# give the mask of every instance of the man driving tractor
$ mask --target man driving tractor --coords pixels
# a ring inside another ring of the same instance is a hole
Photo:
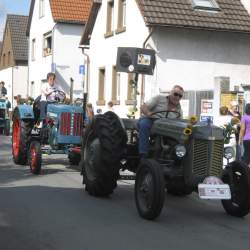
[[[47,74],[47,82],[42,85],[41,89],[40,104],[39,103],[40,111],[40,118],[37,124],[37,128],[42,128],[43,124],[43,120],[44,120],[46,116],[46,112],[47,102],[62,101],[65,99],[65,93],[59,85],[55,83],[56,75],[53,73],[51,72]]]
[[[180,103],[180,99],[182,98],[184,93],[184,89],[179,85],[174,85],[169,96],[158,95],[154,97],[150,100],[141,106],[141,111],[143,115],[139,120],[138,124],[139,130],[139,153],[142,158],[148,154],[149,142],[150,131],[155,117],[156,118],[166,117],[171,118],[182,118],[183,114]],[[169,111],[169,113],[165,112],[162,111]]]

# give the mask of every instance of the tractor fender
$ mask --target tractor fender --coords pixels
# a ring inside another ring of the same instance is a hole
[[[19,116],[21,120],[26,119],[32,119],[33,121],[34,117],[34,114],[33,109],[31,105],[17,105],[19,106],[15,107],[13,114],[13,118],[15,118],[18,113],[19,115]]]

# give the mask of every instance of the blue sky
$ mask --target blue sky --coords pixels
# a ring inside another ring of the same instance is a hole
[[[0,0],[0,40],[2,40],[2,34],[4,27],[7,13],[8,14],[15,14],[28,15],[29,12],[30,0]]]

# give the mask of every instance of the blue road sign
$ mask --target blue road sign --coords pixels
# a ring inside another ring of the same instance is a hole
[[[85,73],[85,65],[79,65],[79,74],[80,74],[84,75]]]

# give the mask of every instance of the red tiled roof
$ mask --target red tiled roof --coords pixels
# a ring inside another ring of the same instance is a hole
[[[82,23],[86,23],[88,18],[91,5],[92,1],[90,0],[50,0],[50,4],[53,18],[55,22],[65,22]]]

